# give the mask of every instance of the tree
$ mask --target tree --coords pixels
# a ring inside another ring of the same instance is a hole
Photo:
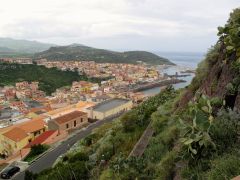
[[[133,131],[135,128],[138,116],[136,112],[136,111],[133,110],[123,115],[120,120],[121,120],[121,122],[123,126],[124,131],[127,132]]]

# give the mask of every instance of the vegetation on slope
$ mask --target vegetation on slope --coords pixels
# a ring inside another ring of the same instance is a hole
[[[85,75],[79,75],[78,72],[67,71],[63,71],[59,70],[56,68],[47,68],[43,66],[32,65],[20,64],[15,64],[1,63],[0,66],[0,86],[13,85],[17,82],[26,81],[30,82],[33,81],[38,81],[39,83],[39,88],[44,91],[49,95],[53,92],[58,88],[65,86],[71,85],[73,81],[86,80],[86,81],[99,82],[101,81],[101,79],[91,78],[89,78]]]
[[[171,88],[170,88],[144,102],[139,106],[125,114],[118,120],[112,123],[104,125],[96,130],[90,135],[84,139],[74,148],[69,152],[57,163],[55,167],[42,172],[38,175],[33,175],[37,179],[58,179],[60,176],[64,179],[71,179],[75,173],[76,179],[80,179],[83,177],[86,179],[105,179],[104,176],[108,176],[108,172],[113,172],[113,179],[120,177],[120,174],[127,177],[128,173],[126,168],[123,175],[122,168],[125,168],[122,165],[130,166],[134,164],[135,159],[127,160],[128,155],[150,121],[152,112],[156,111],[157,107],[176,96],[176,92]],[[131,178],[132,177],[139,173],[136,171],[131,173]],[[127,127],[131,125],[131,128]]]
[[[73,178],[75,171],[78,175],[77,178],[94,179],[121,179],[125,180],[142,179],[158,179],[162,180],[177,179],[203,180],[207,179],[212,180],[221,180],[230,179],[236,176],[240,175],[240,136],[240,106],[237,102],[240,92],[239,88],[240,86],[239,75],[240,73],[239,56],[237,52],[239,48],[239,33],[236,38],[236,34],[240,27],[240,9],[236,9],[231,15],[230,19],[227,24],[227,28],[220,32],[221,37],[218,43],[209,51],[204,62],[200,64],[196,77],[188,88],[178,95],[176,91],[169,89],[150,99],[123,116],[117,121],[111,124],[107,124],[80,142],[80,144],[73,149],[60,160],[54,168],[45,171],[37,175],[31,175],[36,179],[56,179],[64,175],[64,178],[69,179]],[[155,132],[149,144],[142,157],[132,157],[128,158],[128,155],[146,127],[149,122],[151,122]],[[179,108],[180,102],[184,100],[185,107]],[[75,163],[82,164],[77,167]],[[68,166],[73,168],[69,170]]]
[[[105,62],[114,63],[131,63],[136,64],[138,60],[149,64],[173,64],[168,60],[164,58],[158,56],[152,53],[144,51],[133,51],[123,52],[123,53],[106,50],[93,48],[81,45],[69,45],[71,46],[66,46],[52,47],[48,50],[40,53],[36,53],[34,58],[45,58],[49,60],[79,60],[83,61],[90,60],[96,61],[98,63],[107,63]]]

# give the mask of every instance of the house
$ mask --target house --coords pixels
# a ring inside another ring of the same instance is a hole
[[[11,155],[20,150],[27,144],[29,143],[29,136],[23,129],[16,127],[2,134],[1,141],[1,150],[2,148],[1,154],[3,154],[7,156]]]
[[[33,140],[44,132],[45,132],[47,128],[46,124],[44,120],[45,117],[42,116],[28,121],[17,124],[4,128],[0,129],[0,154],[5,154],[3,155],[9,156],[15,153],[20,150]]]
[[[72,84],[71,91],[76,92],[88,92],[90,91],[92,87],[92,83],[90,83],[86,81],[82,81],[76,82],[75,80]]]
[[[15,98],[16,94],[16,92],[14,88],[8,88],[10,89],[6,89],[6,92],[5,90],[4,94],[7,100],[11,100]]]
[[[108,100],[98,104],[92,107],[88,108],[88,117],[91,119],[96,119],[101,120],[106,118],[112,116],[116,115],[120,113],[131,109],[133,105],[132,101],[130,100],[118,98],[115,98]]]
[[[73,130],[74,129],[79,128],[88,123],[88,120],[87,113],[80,111],[75,111],[71,112],[62,116],[60,116],[54,119],[48,121],[48,126],[49,130],[58,130],[59,135],[60,134],[68,132],[69,130]]]

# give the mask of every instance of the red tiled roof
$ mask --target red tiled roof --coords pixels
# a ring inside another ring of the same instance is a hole
[[[26,132],[31,133],[42,129],[46,127],[45,126],[46,124],[42,118],[42,117],[40,118],[36,118],[29,121],[20,125],[19,124],[19,128],[23,129]]]
[[[80,111],[74,111],[70,113],[69,113],[54,119],[54,121],[58,123],[59,124],[63,124],[77,118],[82,116],[87,115],[87,113]]]
[[[54,130],[50,130],[45,132],[40,135],[26,146],[25,147],[25,148],[29,148],[34,145],[41,144],[52,135],[57,131]]]
[[[20,128],[17,127],[12,129],[11,130],[4,133],[3,135],[8,138],[16,142],[18,142],[27,137],[28,137],[28,135],[25,131]]]

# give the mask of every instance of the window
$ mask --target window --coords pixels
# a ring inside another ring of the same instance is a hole
[[[81,122],[83,122],[83,118],[81,118]]]
[[[76,123],[77,124],[75,119],[74,123],[74,127],[76,127]]]
[[[70,128],[69,127],[69,124],[66,124],[66,129]]]

